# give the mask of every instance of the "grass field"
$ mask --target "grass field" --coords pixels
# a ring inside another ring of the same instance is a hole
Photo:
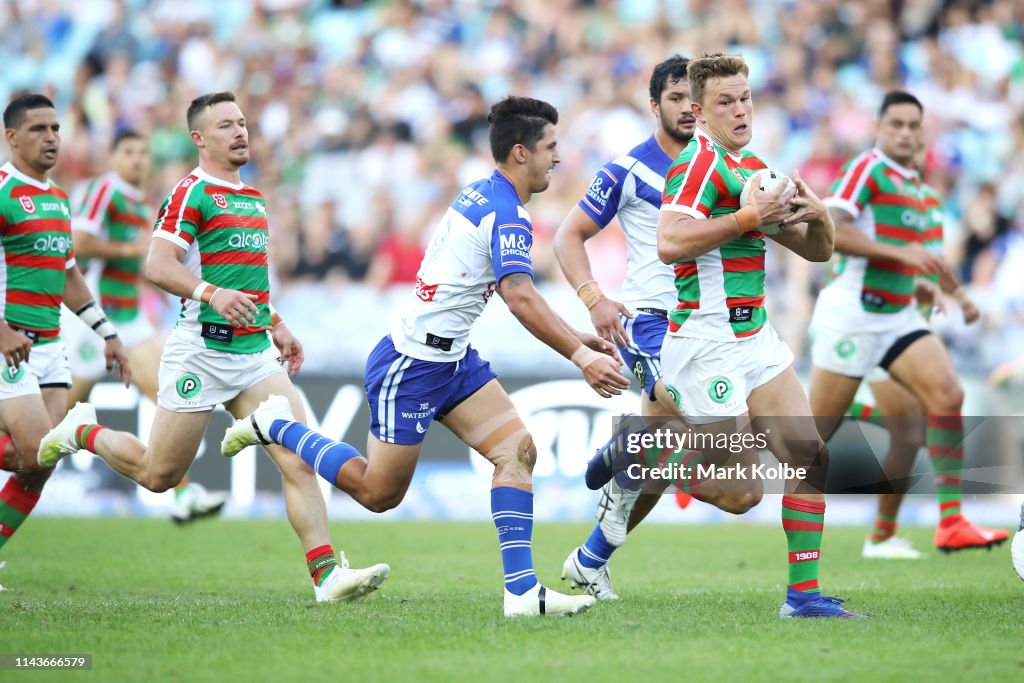
[[[915,564],[859,560],[862,529],[827,528],[822,565],[825,589],[850,599],[849,607],[873,614],[872,621],[781,621],[777,616],[785,578],[785,542],[780,528],[733,525],[706,527],[649,526],[638,530],[612,563],[620,602],[602,603],[576,619],[505,620],[501,615],[500,567],[493,527],[487,524],[427,523],[339,523],[332,526],[333,537],[356,565],[386,560],[393,574],[381,591],[354,605],[316,605],[297,543],[284,521],[213,521],[178,530],[165,521],[32,519],[5,549],[1,581],[0,652],[93,654],[92,672],[0,672],[0,680],[137,681],[560,681],[756,681],[1021,680],[1024,675],[1024,587],[1010,569],[1007,546],[992,552],[931,557]],[[589,529],[586,525],[537,525],[534,551],[541,580],[558,589],[561,560]],[[918,547],[928,547],[929,529],[908,530]]]

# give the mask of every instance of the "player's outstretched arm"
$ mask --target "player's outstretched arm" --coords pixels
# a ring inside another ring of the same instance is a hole
[[[619,394],[629,387],[629,380],[621,374],[620,365],[614,358],[589,348],[578,339],[574,332],[567,327],[534,286],[532,276],[526,273],[513,273],[502,278],[498,285],[498,291],[513,314],[532,335],[580,367],[587,382],[600,396],[607,397]]]
[[[854,218],[847,210],[831,205],[828,210],[835,226],[835,251],[846,255],[886,259],[896,261],[923,273],[940,270],[945,266],[942,257],[935,254],[918,244],[899,246],[874,240],[860,232],[854,224]]]
[[[145,277],[157,287],[175,296],[200,301],[210,304],[215,311],[236,327],[241,327],[255,323],[255,315],[260,312],[255,302],[258,296],[227,288],[220,288],[204,282],[190,271],[181,261],[186,251],[166,239],[159,238],[153,240],[146,262]]]
[[[835,226],[826,206],[800,176],[798,171],[794,169],[792,179],[796,189],[796,194],[790,201],[790,214],[782,222],[786,230],[771,236],[775,241],[808,261],[817,262],[824,262],[829,260],[833,254]]]
[[[789,186],[780,184],[775,190],[768,192],[759,190],[754,192],[749,203],[736,212],[713,218],[698,218],[689,211],[679,211],[663,208],[660,214],[657,230],[658,257],[663,263],[670,264],[685,260],[694,259],[715,249],[762,225],[779,222],[791,213],[789,202],[794,192]]]
[[[629,345],[630,339],[619,317],[620,312],[628,318],[634,317],[624,305],[605,296],[596,283],[584,242],[600,233],[600,227],[578,206],[574,206],[558,229],[554,239],[554,251],[563,273],[589,310],[594,328],[601,338],[625,346]]]

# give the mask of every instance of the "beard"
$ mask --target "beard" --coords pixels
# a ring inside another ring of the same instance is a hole
[[[677,126],[673,127],[668,125],[664,119],[661,119],[661,125],[663,129],[673,140],[683,145],[687,145],[693,136],[693,132],[684,132],[681,127]]]

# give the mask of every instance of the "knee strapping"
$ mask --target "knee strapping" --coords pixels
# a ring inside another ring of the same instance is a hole
[[[525,477],[528,481],[537,458],[536,448],[529,432],[516,412],[510,409],[486,420],[468,434],[465,439],[468,445],[482,455],[507,477],[511,477],[511,481],[518,481]]]

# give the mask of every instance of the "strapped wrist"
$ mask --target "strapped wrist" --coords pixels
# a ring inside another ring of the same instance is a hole
[[[590,280],[581,284],[577,289],[577,296],[581,299],[588,310],[592,309],[594,305],[606,298],[599,286],[596,280]]]
[[[570,359],[574,364],[582,370],[592,363],[600,358],[603,354],[593,350],[582,343],[573,353]]]
[[[208,298],[206,295],[208,290],[214,286],[209,283],[204,281],[200,281],[189,298],[195,301],[198,301],[204,303],[209,303],[210,299],[212,299],[212,293]]]
[[[110,323],[101,307],[95,301],[91,300],[74,312],[76,315],[99,336],[105,340],[109,340],[117,337],[116,328]]]
[[[761,226],[761,220],[760,215],[755,205],[751,202],[732,214],[735,218],[742,235],[742,233],[748,232]]]

